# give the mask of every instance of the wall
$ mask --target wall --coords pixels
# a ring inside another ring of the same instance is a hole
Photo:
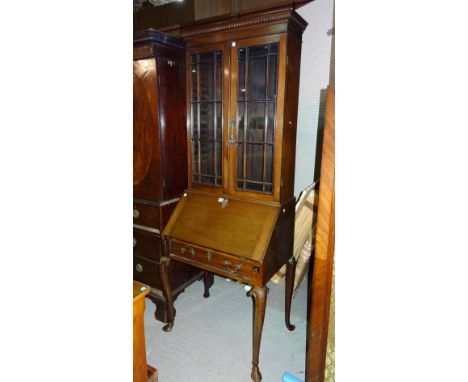
[[[334,83],[334,70],[330,73],[333,27],[333,14],[334,0],[316,0],[301,7],[297,11],[309,24],[303,34],[300,83],[299,106],[297,133],[295,186],[295,195],[298,196],[302,190],[319,178],[321,145],[317,145],[317,138],[321,143],[324,119],[325,91],[331,79]]]

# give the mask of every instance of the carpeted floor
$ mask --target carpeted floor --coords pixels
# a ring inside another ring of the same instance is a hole
[[[154,304],[148,300],[145,315],[145,332],[148,363],[158,369],[159,382],[249,382],[251,369],[252,335],[252,300],[245,295],[244,285],[216,276],[214,284],[210,291],[211,297],[207,299],[203,298],[203,282],[197,282],[187,289],[175,302],[177,314],[172,332],[166,333],[162,331],[162,323],[154,319]],[[283,373],[287,371],[303,380],[305,368],[307,279],[303,281],[293,301],[291,315],[291,321],[296,327],[295,331],[289,333],[284,323],[284,281],[277,285],[270,282],[260,354],[260,367],[263,377],[263,382],[281,382]]]

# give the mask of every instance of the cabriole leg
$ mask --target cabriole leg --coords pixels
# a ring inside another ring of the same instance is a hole
[[[214,283],[214,277],[213,273],[206,271],[205,270],[203,275],[204,287],[204,297],[207,298],[210,296],[209,290],[210,288]]]
[[[263,288],[253,287],[247,294],[248,297],[252,297],[254,306],[253,317],[253,343],[252,364],[252,368],[251,377],[254,382],[259,382],[263,379],[259,369],[259,355],[262,331],[263,327],[264,320],[267,295],[269,290],[265,285]]]
[[[296,261],[293,255],[287,262],[285,293],[285,321],[287,329],[291,331],[295,330],[295,326],[291,324],[290,319],[290,315],[292,298],[293,292],[295,275],[296,265]]]
[[[166,300],[167,316],[167,323],[162,329],[167,332],[171,331],[174,323],[174,308],[173,303],[172,292],[169,281],[168,272],[167,268],[168,268],[170,261],[169,257],[165,255],[160,258],[160,266],[159,266],[164,296]]]

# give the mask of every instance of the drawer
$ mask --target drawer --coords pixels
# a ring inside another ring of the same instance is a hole
[[[175,199],[172,201],[166,202],[162,202],[160,207],[134,201],[133,206],[133,223],[138,226],[136,228],[146,229],[150,228],[151,232],[159,234],[164,228],[177,205],[179,199]]]
[[[156,234],[135,229],[133,231],[133,255],[155,261],[159,261],[163,250],[163,244],[162,240],[160,236]]]
[[[133,202],[133,223],[140,226],[152,229],[154,233],[160,233],[160,207],[155,206],[136,202]]]
[[[162,285],[159,268],[159,263],[143,258],[134,255],[133,260],[133,279],[159,290],[162,290]],[[187,287],[191,281],[202,277],[202,272],[198,269],[190,266],[186,264],[175,261],[171,261],[168,271],[169,281],[173,294],[176,294]]]
[[[133,259],[133,279],[140,282],[148,285],[155,288],[160,289],[162,285],[159,270],[159,264],[155,262],[142,258],[134,256]]]
[[[261,279],[261,265],[251,260],[222,253],[208,249],[194,246],[184,243],[176,241],[171,241],[171,256],[176,260],[199,267],[203,269],[245,282],[256,285]]]

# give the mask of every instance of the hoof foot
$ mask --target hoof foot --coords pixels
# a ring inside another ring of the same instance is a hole
[[[173,327],[173,323],[168,323],[163,327],[163,331],[168,332],[170,332],[171,331]]]
[[[260,372],[258,367],[254,367],[252,368],[251,379],[255,382],[260,382],[262,380],[262,376]]]
[[[209,298],[210,297],[210,293],[209,292],[205,292],[203,295],[204,298]]]

